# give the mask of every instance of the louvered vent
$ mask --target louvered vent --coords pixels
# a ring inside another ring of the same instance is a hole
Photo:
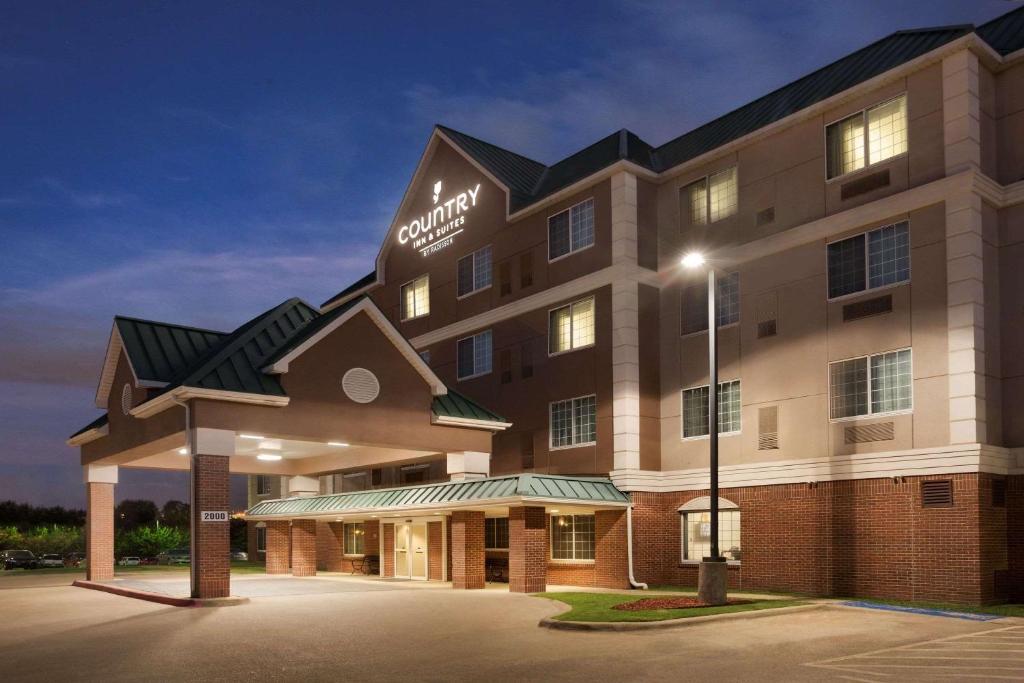
[[[858,425],[846,427],[844,431],[846,444],[852,444],[872,442],[894,440],[894,422],[890,421],[866,425]]]
[[[758,408],[758,450],[775,450],[779,448],[778,427],[778,407],[776,406]]]
[[[526,432],[521,435],[521,464],[523,469],[530,469],[534,468],[534,445],[532,432]]]
[[[125,416],[129,415],[133,405],[133,394],[131,385],[126,383],[123,387],[121,397],[121,407],[122,411]]]
[[[778,296],[776,292],[770,292],[758,296],[755,302],[755,317],[757,328],[757,339],[765,338],[777,335],[778,303]]]
[[[759,227],[773,223],[775,219],[775,207],[769,207],[760,211],[756,215],[756,226]]]
[[[846,322],[891,312],[892,310],[892,295],[885,295],[847,304],[843,306],[843,321]]]
[[[777,334],[777,322],[774,320],[757,323],[757,337],[758,339],[774,336]]]
[[[363,368],[352,368],[345,373],[342,380],[342,385],[345,395],[355,402],[364,404],[369,403],[376,399],[380,391],[379,381],[372,372]]]
[[[921,482],[922,507],[953,507],[952,484],[950,480],[930,480]]]
[[[849,182],[843,184],[840,191],[842,200],[844,200],[873,191],[874,190],[888,186],[890,183],[890,174],[888,169],[882,171],[870,174]]]

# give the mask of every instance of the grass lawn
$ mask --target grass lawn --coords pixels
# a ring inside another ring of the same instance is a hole
[[[737,605],[728,605],[717,607],[670,609],[658,609],[639,611],[628,611],[611,609],[616,605],[652,596],[647,595],[642,598],[635,594],[568,592],[549,592],[536,594],[536,596],[559,601],[572,606],[571,610],[553,618],[562,621],[606,622],[644,622],[747,611],[752,611],[808,604],[799,600],[763,600]]]
[[[885,605],[920,608],[974,614],[986,614],[1010,617],[1024,617],[1024,604],[1005,604],[978,606],[936,602],[926,602],[865,598],[842,598],[847,601],[855,601]]]

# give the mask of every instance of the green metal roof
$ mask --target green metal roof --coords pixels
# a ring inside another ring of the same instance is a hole
[[[448,394],[434,397],[432,404],[433,415],[457,418],[501,422],[505,422],[505,418],[489,410],[462,394],[448,388]]]
[[[115,323],[126,353],[139,380],[166,383],[189,367],[212,348],[229,336],[224,332],[122,316],[115,316]]]
[[[476,502],[483,504],[517,498],[562,501],[569,503],[622,506],[630,502],[629,497],[615,487],[609,479],[597,477],[572,477],[538,474],[520,474],[460,482],[449,482],[418,486],[286,499],[260,502],[246,512],[250,518],[282,516],[312,516],[344,513],[422,509],[459,505]]]

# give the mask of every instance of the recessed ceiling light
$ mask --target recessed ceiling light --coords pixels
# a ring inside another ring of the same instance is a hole
[[[337,447],[349,447],[350,445],[351,444],[344,442],[340,442],[332,441],[327,443],[328,446]]]
[[[188,453],[188,449],[186,448],[179,448],[177,452],[180,455],[187,455]]]
[[[257,460],[268,461],[278,461],[282,459],[282,456],[277,454],[261,453],[257,455]]]
[[[558,513],[559,511],[559,509],[553,509],[549,511],[552,513]]]
[[[264,436],[251,434],[238,434],[239,438],[246,439],[257,440],[261,440],[265,438]]]

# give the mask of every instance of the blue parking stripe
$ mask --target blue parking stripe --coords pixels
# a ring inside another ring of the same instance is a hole
[[[845,606],[910,613],[953,618],[982,622],[994,621],[1003,617],[999,615],[970,613],[935,609],[893,605],[863,601],[850,601],[838,603]]]

